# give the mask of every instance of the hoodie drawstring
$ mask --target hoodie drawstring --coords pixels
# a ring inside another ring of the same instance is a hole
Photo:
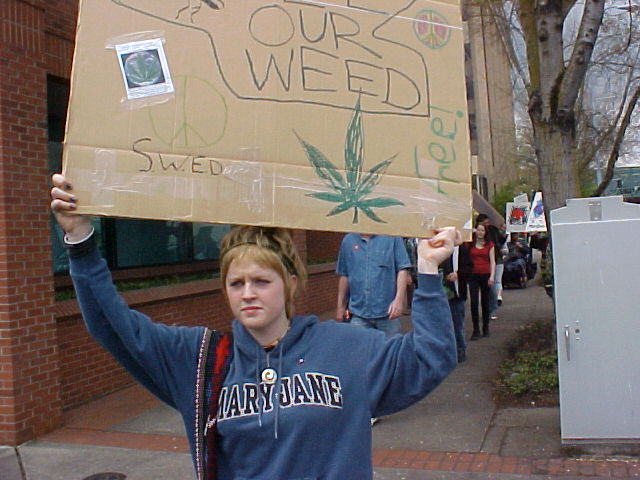
[[[276,394],[276,401],[274,402],[275,408],[274,436],[274,439],[278,439],[278,428],[280,405],[280,400],[282,388],[281,377],[282,367],[283,349],[281,345],[279,347],[278,372]]]
[[[264,405],[266,400],[262,397],[261,392],[262,391],[261,386],[260,363],[260,353],[261,347],[256,344],[256,366],[255,368],[256,384],[258,387],[258,422],[260,427],[262,427],[262,416]],[[267,358],[267,364],[268,362],[268,356]]]
[[[281,375],[283,360],[283,350],[281,346],[279,346],[278,357],[278,369],[276,372],[276,382],[274,391],[272,393],[276,396],[273,400],[274,410],[274,439],[278,438],[279,413],[280,409],[280,400],[282,389]],[[259,427],[262,427],[262,416],[267,400],[264,395],[266,393],[262,386],[263,381],[262,376],[260,359],[261,347],[256,346],[256,360],[255,371],[256,383],[259,387],[259,398],[258,402],[259,406],[258,413],[258,419]],[[266,353],[266,364],[265,369],[270,368],[270,358],[271,350]]]

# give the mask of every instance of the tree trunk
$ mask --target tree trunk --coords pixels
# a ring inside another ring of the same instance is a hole
[[[562,34],[563,30],[563,21],[562,4],[560,0],[546,0],[537,2],[536,17],[536,38],[538,45],[538,68],[540,75],[539,91],[541,103],[538,113],[543,121],[553,122],[556,116],[559,87],[564,71],[563,42]]]
[[[577,197],[577,190],[570,153],[566,151],[572,145],[571,132],[562,129],[552,123],[534,119],[533,123],[535,147],[538,160],[538,168],[539,180],[544,199],[545,211],[548,220],[548,211],[565,206],[567,198]]]

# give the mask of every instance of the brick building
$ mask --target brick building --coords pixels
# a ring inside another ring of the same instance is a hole
[[[69,287],[69,281],[58,232],[52,226],[48,203],[49,177],[59,166],[74,41],[78,0],[1,0],[0,5],[0,180],[2,187],[0,225],[0,444],[16,445],[61,425],[63,410],[118,389],[133,382],[126,373],[89,338],[83,326],[75,300],[56,300],[55,292]],[[216,270],[217,251],[206,251],[198,239],[203,231],[211,240],[224,232],[204,225],[129,220],[97,219],[96,224],[101,248],[117,280],[153,278],[169,274],[188,275]],[[122,293],[130,305],[160,321],[172,324],[200,324],[222,329],[228,329],[230,314],[225,306],[217,279],[204,279],[130,291]],[[335,305],[337,278],[333,271],[341,234],[295,231],[295,239],[305,258],[330,261],[311,265],[308,290],[297,306],[300,313],[329,311]]]

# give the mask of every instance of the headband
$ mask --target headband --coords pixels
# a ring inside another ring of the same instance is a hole
[[[259,247],[266,248],[274,252],[279,258],[285,267],[289,274],[294,275],[298,275],[293,261],[283,252],[278,248],[271,242],[269,240],[267,245],[263,245],[254,240],[251,241],[246,241],[237,243],[228,248],[227,252],[228,252],[237,247],[248,245],[253,245]]]

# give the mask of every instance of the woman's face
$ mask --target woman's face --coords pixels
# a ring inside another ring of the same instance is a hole
[[[485,225],[479,224],[476,229],[476,237],[479,239],[484,239],[486,231],[484,226]]]
[[[283,280],[275,270],[263,267],[250,259],[237,258],[230,264],[225,282],[227,297],[233,314],[258,342],[264,345],[271,342],[280,336],[287,329],[289,322],[286,315],[285,304],[285,285]],[[292,285],[295,289],[295,277],[293,277],[294,284]]]

